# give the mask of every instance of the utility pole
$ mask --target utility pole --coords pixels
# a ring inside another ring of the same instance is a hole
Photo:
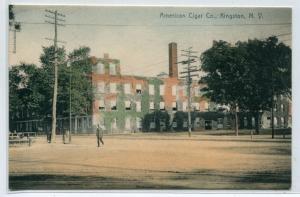
[[[72,101],[71,92],[72,89],[70,88],[72,88],[71,81],[72,74],[71,67],[72,66],[70,62],[69,66],[70,70],[68,71],[70,72],[69,79],[69,86],[70,84],[69,91],[69,143],[71,143],[71,137],[72,121],[72,110],[71,106],[72,108],[71,101]]]
[[[46,10],[45,9],[46,13],[45,17],[49,19],[45,21],[45,22],[50,24],[54,25],[54,40],[53,38],[54,46],[54,78],[55,76],[54,83],[53,101],[52,108],[52,127],[51,134],[52,132],[51,138],[51,142],[54,143],[55,143],[56,135],[56,111],[57,97],[58,77],[58,69],[57,50],[57,42],[59,42],[57,38],[57,26],[65,26],[57,21],[65,22],[65,20],[61,18],[63,17],[64,19],[65,15],[62,14],[57,12],[57,10],[54,11],[50,10]],[[45,38],[48,40],[52,40],[53,39]],[[49,20],[50,18],[50,21],[47,21]]]
[[[13,20],[10,20],[9,24],[10,28],[9,30],[13,32],[13,53],[16,53],[16,33],[21,31],[21,27],[20,22],[16,22],[13,18]]]
[[[16,33],[21,31],[21,27],[20,22],[16,22],[15,20],[15,16],[13,8],[14,8],[13,5],[9,5],[9,31],[12,31],[13,33],[13,51],[11,52],[16,53]]]
[[[200,75],[196,74],[195,73],[195,72],[199,72],[201,70],[196,66],[192,66],[191,64],[196,62],[195,58],[199,58],[197,56],[191,55],[198,52],[194,51],[192,51],[192,47],[190,47],[186,50],[182,50],[182,52],[185,53],[181,55],[186,57],[189,59],[182,61],[177,63],[179,63],[187,66],[183,68],[186,71],[180,72],[180,74],[184,74],[186,75],[179,77],[181,78],[185,78],[186,80],[187,87],[188,105],[188,132],[190,138],[191,136],[191,130],[192,126],[191,119],[191,91],[192,77],[197,76],[197,77]]]

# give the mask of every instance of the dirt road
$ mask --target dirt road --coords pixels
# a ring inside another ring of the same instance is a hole
[[[139,134],[112,136],[104,136],[105,145],[98,149],[95,136],[73,136],[71,144],[62,144],[58,135],[56,144],[48,144],[45,138],[37,138],[31,147],[25,146],[10,147],[9,156],[10,190],[27,189],[107,189],[238,189],[289,189],[291,182],[291,144],[290,139],[270,139],[270,136],[257,136],[251,141],[250,136],[222,136],[194,135],[190,138],[183,134]]]

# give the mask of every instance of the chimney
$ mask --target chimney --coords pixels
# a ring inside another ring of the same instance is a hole
[[[104,53],[104,59],[109,59],[109,54],[108,53]]]
[[[174,78],[178,78],[178,74],[177,57],[177,43],[173,42],[171,43],[169,43],[169,77]]]

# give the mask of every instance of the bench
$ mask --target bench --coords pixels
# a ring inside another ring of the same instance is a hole
[[[30,138],[28,134],[26,139],[25,137],[24,139],[24,134],[22,133],[10,133],[9,136],[9,145],[16,144],[28,144],[30,147],[33,141],[31,137]]]
[[[34,142],[33,141],[31,138],[26,138],[28,139],[10,139],[9,141],[9,145],[16,144],[28,144],[28,146],[32,146],[30,145]]]

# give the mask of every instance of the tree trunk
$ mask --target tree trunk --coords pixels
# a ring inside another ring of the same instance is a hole
[[[238,128],[239,125],[238,124],[238,112],[237,108],[239,107],[235,106],[235,135],[238,136],[238,131],[239,133]]]
[[[259,112],[255,112],[255,130],[258,135],[260,132],[260,125],[259,116]]]
[[[271,122],[272,134],[272,138],[273,140],[275,136],[274,123],[274,96],[272,96],[272,102],[271,107],[272,105],[271,110]]]

